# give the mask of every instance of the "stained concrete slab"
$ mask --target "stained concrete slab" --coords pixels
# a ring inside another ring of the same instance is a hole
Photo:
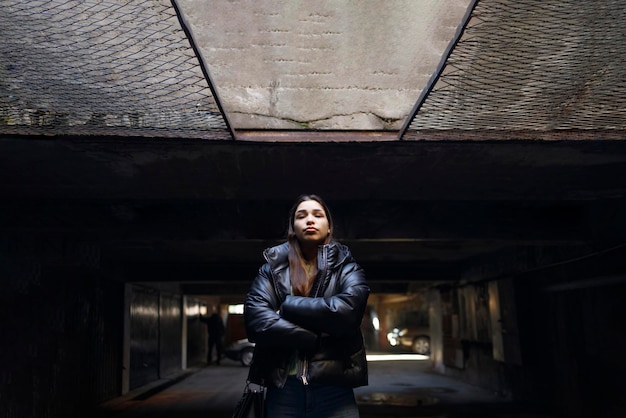
[[[364,130],[399,129],[441,60],[442,55],[460,24],[469,4],[470,0],[396,0],[383,2],[375,0],[326,0],[313,2],[264,0],[177,0],[201,52],[231,123],[237,129],[353,129]]]

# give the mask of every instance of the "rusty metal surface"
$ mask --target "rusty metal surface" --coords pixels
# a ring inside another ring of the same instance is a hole
[[[130,310],[130,336],[131,340],[130,353],[130,388],[134,389],[153,381],[159,379],[159,295],[157,291],[144,287],[134,286],[133,289]]]

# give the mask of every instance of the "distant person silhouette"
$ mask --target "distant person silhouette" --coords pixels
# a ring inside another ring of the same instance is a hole
[[[214,313],[207,319],[208,343],[207,364],[211,365],[213,357],[213,350],[215,347],[216,353],[216,364],[219,366],[222,355],[223,348],[222,343],[223,337],[225,332],[225,328],[222,320],[218,313]]]

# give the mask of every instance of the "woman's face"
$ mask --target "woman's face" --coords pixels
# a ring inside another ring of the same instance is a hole
[[[297,238],[302,245],[318,245],[322,244],[330,233],[330,227],[328,219],[322,206],[316,200],[307,200],[300,203],[297,207],[295,212],[293,228]]]

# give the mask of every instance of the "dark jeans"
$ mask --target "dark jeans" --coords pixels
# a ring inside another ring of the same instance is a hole
[[[304,385],[294,377],[289,377],[283,389],[268,388],[266,400],[267,410],[267,418],[359,418],[359,413],[352,388],[314,384]]]

